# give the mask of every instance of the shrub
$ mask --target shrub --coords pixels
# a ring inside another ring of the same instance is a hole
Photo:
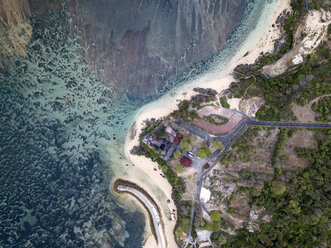
[[[216,210],[212,210],[210,216],[212,221],[215,222],[219,222],[221,218],[222,215],[220,211]]]
[[[271,189],[272,194],[275,196],[282,195],[284,192],[285,194],[286,189],[286,185],[285,187],[284,183],[278,182],[273,182]]]
[[[174,153],[175,158],[178,159],[179,159],[182,154],[182,151],[180,150],[176,150]]]
[[[184,166],[180,165],[179,164],[176,168],[177,175],[178,174],[185,172],[184,171]]]
[[[186,137],[185,137],[181,140],[180,147],[186,151],[190,151],[192,149],[190,145],[190,140]]]

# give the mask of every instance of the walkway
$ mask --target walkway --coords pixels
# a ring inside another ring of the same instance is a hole
[[[132,194],[139,200],[144,204],[151,216],[153,223],[154,228],[157,238],[158,247],[162,248],[166,248],[166,242],[163,224],[162,224],[161,220],[161,216],[158,209],[157,208],[143,193],[136,189],[131,187],[120,185],[118,185],[117,188],[118,191],[131,193]]]

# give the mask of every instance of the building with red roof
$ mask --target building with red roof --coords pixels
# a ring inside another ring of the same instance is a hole
[[[177,133],[175,139],[174,140],[174,144],[177,145],[178,145],[183,137],[183,135],[179,133]]]
[[[192,161],[188,158],[186,156],[182,156],[180,159],[180,163],[184,166],[187,167],[191,167],[192,165]]]

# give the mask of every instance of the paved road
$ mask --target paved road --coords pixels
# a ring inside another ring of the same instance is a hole
[[[257,121],[249,120],[248,123],[249,125],[260,126],[280,127],[300,127],[323,128],[329,128],[331,127],[331,123],[307,123],[289,122],[275,122],[261,121]]]
[[[190,226],[189,231],[186,238],[186,243],[185,247],[189,246],[187,245],[193,242],[191,234],[192,232],[192,227],[194,219],[195,205],[197,197],[200,196],[201,184],[202,184],[200,178],[201,180],[202,175],[203,165],[200,169],[198,176],[198,180],[197,181],[195,193],[192,206],[191,213]]]
[[[185,122],[183,122],[182,127],[183,127],[188,131],[195,134],[196,135],[206,140],[207,141],[209,140],[211,136],[207,133],[189,124]]]
[[[208,133],[201,130],[187,123],[183,122],[183,127],[190,132],[204,139],[208,142],[211,140],[220,140],[226,148],[224,149],[215,151],[213,155],[207,159],[213,159],[218,156],[219,156],[213,164],[203,174],[202,171],[203,167],[201,167],[201,171],[199,173],[193,202],[191,214],[190,228],[187,236],[185,248],[189,243],[192,243],[192,239],[191,234],[194,216],[195,204],[197,198],[199,203],[199,204],[203,211],[209,215],[210,215],[210,211],[204,206],[200,199],[200,195],[204,177],[208,175],[211,170],[223,159],[230,148],[241,135],[251,126],[258,126],[281,127],[292,127],[329,128],[331,127],[331,123],[309,123],[287,122],[254,121],[245,114],[238,111],[236,111],[242,114],[245,118],[228,134],[224,136],[212,136]]]
[[[236,132],[238,133],[234,134],[232,135],[234,136],[230,143],[223,151],[216,161],[201,175],[199,188],[198,198],[199,204],[204,211],[209,215],[210,215],[210,210],[209,212],[201,201],[200,196],[200,195],[203,182],[205,176],[207,176],[214,167],[223,159],[230,148],[235,142],[248,128],[248,126],[246,125]]]

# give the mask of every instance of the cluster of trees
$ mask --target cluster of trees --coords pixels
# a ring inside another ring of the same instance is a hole
[[[241,169],[239,173],[240,176],[246,179],[251,179],[252,177],[252,172],[248,170],[242,169]]]
[[[309,4],[308,3],[308,7],[309,9],[313,9],[320,10],[322,8],[324,8],[326,11],[330,6],[330,5],[328,1],[322,0],[311,0]]]
[[[289,112],[290,103],[287,108],[281,109],[287,101],[291,102],[294,95],[297,94],[293,100],[302,105],[306,104],[311,100],[319,96],[326,94],[330,94],[330,88],[328,82],[329,70],[321,70],[330,68],[330,52],[327,42],[322,42],[316,50],[305,59],[305,63],[296,66],[286,73],[275,78],[268,79],[261,73],[261,69],[265,64],[269,64],[279,59],[283,54],[291,49],[293,41],[293,35],[298,25],[302,18],[306,13],[305,2],[301,0],[292,0],[291,4],[295,10],[292,15],[285,22],[284,27],[287,43],[279,53],[261,57],[258,64],[254,65],[249,72],[246,72],[247,76],[245,79],[241,79],[240,83],[234,86],[232,96],[235,97],[242,97],[245,92],[247,97],[259,96],[263,98],[266,102],[264,106],[257,112],[257,118],[263,120],[278,120],[280,110]],[[305,86],[302,91],[300,82],[306,76],[314,74],[314,79]],[[331,26],[329,28],[331,33]]]
[[[178,165],[177,165],[176,169],[176,173],[179,174],[184,172],[184,166],[180,164]]]
[[[212,153],[207,146],[203,146],[205,147],[200,148],[197,153],[197,156],[202,159],[208,157],[212,155]]]
[[[241,160],[250,161],[252,158],[253,153],[256,151],[257,147],[252,145],[252,142],[255,137],[257,137],[258,133],[258,131],[263,128],[261,127],[250,127],[245,133],[244,135],[243,135],[238,139],[236,141],[229,152],[227,154],[221,163],[228,164],[230,161],[239,159]]]
[[[200,222],[200,228],[206,230],[214,232],[218,232],[220,231],[222,226],[222,222],[221,218],[222,216],[221,212],[217,210],[212,210],[214,211],[211,211],[210,217],[212,221],[213,222],[206,222],[202,219]]]
[[[300,93],[299,97],[296,98],[296,102],[301,105],[304,105],[308,103],[312,100],[319,96],[326,95],[331,93],[331,90],[329,81],[329,77],[330,71],[326,70],[322,70],[316,72],[312,81],[308,83]]]
[[[155,149],[152,149],[142,142],[141,141],[141,145],[142,145],[144,149],[144,153],[140,153],[139,155],[142,155],[152,159],[152,161],[157,162],[160,168],[168,181],[171,185],[173,190],[172,196],[177,205],[178,204],[179,204],[181,200],[181,196],[185,191],[185,185],[184,181],[177,177],[175,172],[171,169],[163,159],[161,159],[159,155]]]
[[[185,136],[184,136],[181,141],[180,143],[180,147],[184,150],[187,151],[191,151],[192,149],[192,148],[190,144],[190,140]]]
[[[178,159],[181,157],[182,153],[182,151],[180,150],[176,150],[174,153],[175,158]]]
[[[276,144],[275,149],[272,156],[272,165],[274,166],[276,163],[276,159],[280,157],[283,153],[284,148],[286,144],[288,136],[288,129],[284,128],[280,128],[280,131],[278,136],[278,140]]]
[[[165,129],[161,127],[162,128],[158,128],[158,130],[157,130],[153,133],[153,137],[154,139],[161,138],[165,137],[166,133]]]
[[[219,99],[222,107],[225,108],[229,109],[230,107],[230,105],[228,103],[226,98],[224,97],[223,97]]]
[[[204,116],[203,119],[208,122],[215,125],[222,125],[228,122],[228,119],[219,115],[217,115],[211,114],[213,115]]]
[[[162,121],[157,121],[155,122],[149,126],[144,129],[140,136],[141,137],[142,137],[150,133],[159,125],[160,125],[160,122]]]
[[[177,214],[178,218],[176,224],[175,230],[174,232],[176,237],[178,241],[184,241],[186,237],[186,233],[188,232],[190,225],[190,215],[189,217],[191,206],[191,202],[189,201],[181,201],[179,206],[178,204],[177,207]],[[195,234],[193,229],[192,232],[192,236]]]
[[[186,121],[190,121],[197,120],[199,119],[199,115],[198,115],[197,111],[193,110],[189,110],[189,109],[191,102],[187,100],[183,100],[178,106],[178,110],[175,110],[171,115],[175,118],[181,117],[182,118]]]
[[[312,110],[316,112],[321,114],[321,116],[317,117],[316,120],[319,121],[326,121],[326,122],[330,121],[330,117],[331,113],[330,114],[331,102],[331,98],[330,96],[326,96],[326,97],[320,99],[312,105]]]

